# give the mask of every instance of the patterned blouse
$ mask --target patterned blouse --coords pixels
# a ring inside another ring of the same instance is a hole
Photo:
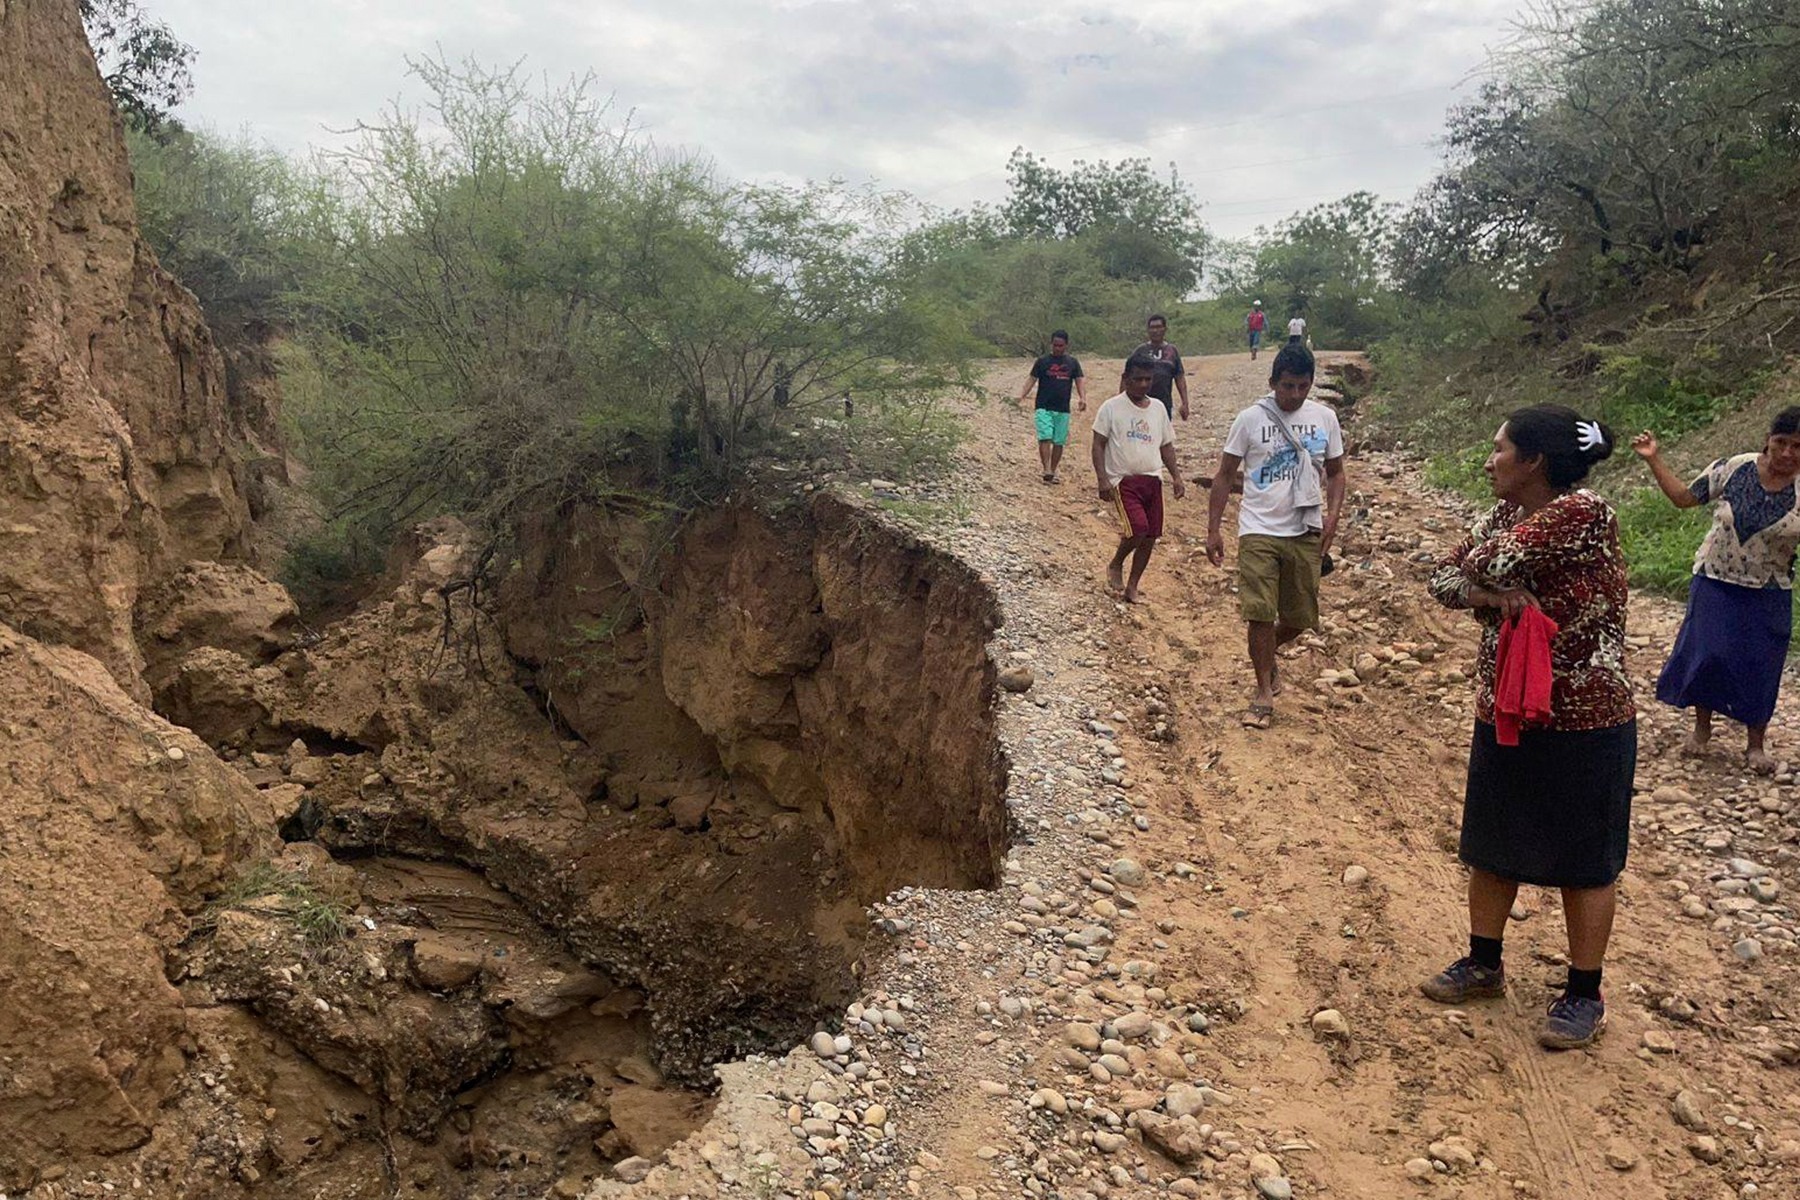
[[[1526,588],[1560,629],[1552,645],[1553,684],[1551,721],[1543,728],[1566,731],[1609,728],[1630,722],[1636,715],[1625,667],[1626,566],[1619,546],[1616,518],[1604,499],[1585,489],[1560,496],[1527,518],[1518,505],[1504,501],[1476,522],[1469,537],[1440,563],[1428,583],[1433,597],[1449,608],[1471,608],[1467,595],[1472,584],[1495,590]],[[1476,683],[1477,719],[1493,723],[1499,617],[1497,608],[1475,609],[1483,628]]]
[[[1744,587],[1792,589],[1796,549],[1800,544],[1800,506],[1795,483],[1773,494],[1763,488],[1757,468],[1756,452],[1716,461],[1690,484],[1690,490],[1701,503],[1715,502],[1713,522],[1696,555],[1693,573]]]

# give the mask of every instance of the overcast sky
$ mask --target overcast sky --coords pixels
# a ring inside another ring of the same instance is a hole
[[[1020,144],[1057,162],[1147,155],[1159,165],[1173,161],[1193,186],[1216,233],[1235,237],[1313,203],[1365,188],[1404,201],[1432,173],[1445,110],[1477,81],[1488,50],[1503,42],[1524,0],[1350,0],[1270,5],[1221,0],[1145,0],[1129,5],[1083,0],[305,0],[145,0],[199,55],[185,118],[227,132],[242,129],[287,149],[332,142],[330,131],[377,114],[387,99],[408,94],[404,57],[433,51],[497,64],[520,60],[557,80],[590,70],[661,144],[706,151],[735,177],[772,180],[838,177],[900,188],[947,208],[1003,195],[1005,158]]]

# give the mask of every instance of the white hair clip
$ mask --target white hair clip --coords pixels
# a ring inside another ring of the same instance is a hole
[[[1605,445],[1605,437],[1601,426],[1596,422],[1577,422],[1579,448],[1583,451],[1590,451]]]

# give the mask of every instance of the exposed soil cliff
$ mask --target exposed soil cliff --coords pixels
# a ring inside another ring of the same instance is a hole
[[[583,512],[533,536],[503,603],[509,650],[530,667],[548,706],[613,766],[614,789],[680,790],[680,782],[631,775],[649,742],[664,742],[673,761],[694,761],[677,746],[706,743],[741,804],[794,812],[827,826],[852,875],[852,892],[866,902],[903,883],[953,887],[992,886],[1005,845],[1004,770],[988,728],[994,681],[985,644],[999,620],[990,591],[966,567],[829,496],[778,516],[750,506],[724,508],[688,523],[659,557],[654,527]]]
[[[292,1052],[369,1099],[366,1131],[322,1153],[285,1153],[287,1121],[237,1096],[233,1139],[208,1170],[180,1167],[184,1188],[251,1170],[261,1194],[287,1196],[339,1159],[339,1180],[364,1179],[362,1137],[382,1137],[385,1175],[431,1180],[439,1195],[491,1195],[502,1182],[527,1194],[596,1175],[630,1155],[655,1155],[702,1120],[714,1064],[798,1041],[858,990],[870,902],[907,883],[979,888],[994,883],[1005,844],[1005,768],[993,731],[994,670],[985,650],[997,620],[989,588],[964,567],[860,509],[828,497],[778,514],[746,505],[701,514],[676,527],[582,513],[530,532],[522,559],[486,581],[473,535],[450,519],[421,528],[380,595],[309,643],[256,666],[268,643],[241,636],[159,640],[155,676],[164,708],[234,759],[292,845],[227,896],[170,962],[197,1019],[216,1023],[223,1008],[251,1013]],[[204,631],[240,610],[271,611],[257,589],[203,572],[190,582],[180,627]],[[238,1031],[220,1042],[231,1062],[261,1055]]]
[[[192,296],[160,268],[137,231],[130,172],[119,121],[92,59],[73,0],[10,0],[0,10],[0,298],[0,617],[26,634],[93,653],[131,695],[147,698],[133,625],[140,596],[192,559],[242,558],[247,546],[246,462],[257,454],[247,420],[227,401],[224,367]]]
[[[993,886],[1005,848],[1005,766],[994,735],[993,595],[970,570],[834,498],[784,511],[731,506],[681,523],[573,512],[528,532],[520,560],[494,568],[452,519],[423,528],[369,603],[304,643],[292,600],[252,569],[258,516],[283,466],[257,443],[275,408],[260,364],[240,355],[233,381],[192,297],[160,268],[138,234],[123,139],[71,0],[0,0],[0,792],[0,1193],[293,1198],[574,1194],[608,1169],[655,1157],[707,1118],[714,1065],[752,1051],[790,1047],[858,991],[871,903],[900,885]]]

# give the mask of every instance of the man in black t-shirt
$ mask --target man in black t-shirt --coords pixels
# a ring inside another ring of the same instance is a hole
[[[1185,422],[1189,417],[1189,401],[1184,367],[1179,351],[1166,340],[1167,322],[1162,314],[1154,314],[1147,320],[1147,332],[1149,340],[1132,351],[1127,361],[1142,359],[1152,362],[1156,370],[1156,377],[1149,394],[1162,402],[1172,419],[1175,414],[1172,396],[1177,391],[1180,397],[1179,415]],[[1123,391],[1124,378],[1122,373],[1120,386]]]
[[[1021,403],[1030,395],[1034,384],[1037,388],[1035,418],[1043,482],[1052,484],[1061,483],[1058,468],[1068,439],[1071,392],[1078,394],[1080,410],[1085,411],[1085,386],[1082,368],[1078,360],[1068,354],[1068,334],[1061,329],[1052,333],[1050,353],[1036,360],[1019,398]]]

